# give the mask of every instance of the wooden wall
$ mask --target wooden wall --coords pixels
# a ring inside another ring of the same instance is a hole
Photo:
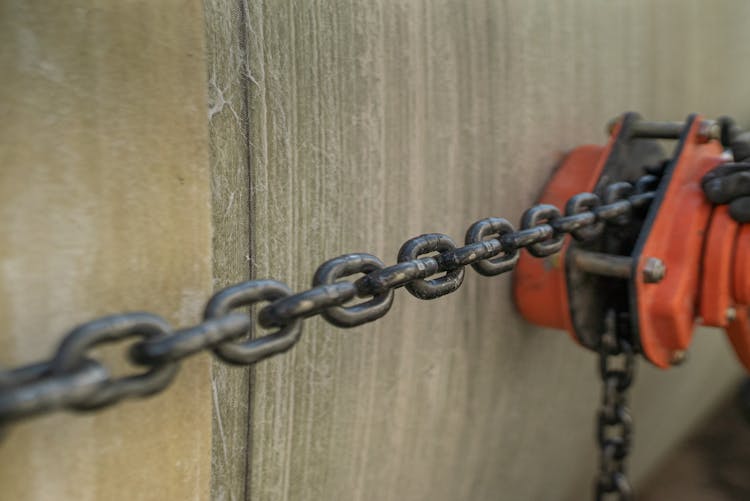
[[[0,277],[0,366],[9,366],[49,355],[65,330],[96,315],[139,309],[155,311],[179,326],[195,323],[211,290],[250,276],[279,278],[298,289],[308,286],[318,263],[342,253],[367,250],[391,264],[402,241],[418,233],[438,231],[460,239],[471,221],[494,214],[517,221],[565,151],[581,143],[604,141],[604,122],[622,110],[635,109],[652,118],[680,119],[690,112],[731,113],[749,125],[747,3],[740,0],[593,1],[211,0],[43,3],[8,0],[0,3]],[[249,370],[224,367],[204,355],[187,362],[168,393],[87,416],[58,414],[15,426],[0,445],[0,500],[113,499],[329,500],[584,499],[588,495],[595,457],[592,426],[599,393],[593,356],[573,345],[564,334],[529,327],[516,315],[509,297],[510,276],[486,279],[470,271],[460,292],[424,303],[399,290],[392,313],[377,323],[344,332],[317,318],[306,322],[304,337],[294,351]],[[665,373],[641,365],[634,391],[636,434],[632,471],[637,481],[730,388],[740,372],[721,334],[701,330],[685,367]]]
[[[391,264],[402,241],[419,233],[438,231],[459,239],[472,221],[490,215],[519,219],[565,151],[581,143],[603,141],[606,120],[627,109],[660,119],[681,119],[690,112],[730,113],[750,120],[747,60],[750,39],[744,26],[750,5],[740,1],[396,1],[345,1],[241,2],[247,63],[244,78],[248,96],[252,247],[250,255],[253,276],[277,276],[297,289],[308,286],[317,265],[327,258],[352,251],[369,251]],[[594,357],[572,344],[565,334],[530,327],[516,315],[509,294],[510,276],[486,279],[470,271],[460,292],[433,302],[421,302],[400,290],[390,315],[374,324],[343,332],[318,319],[306,322],[304,338],[291,354],[257,366],[251,387],[250,446],[247,479],[236,497],[269,500],[328,500],[587,499],[596,462],[592,427],[599,394]],[[700,331],[688,365],[665,374],[642,365],[634,391],[636,434],[632,471],[636,480],[722,395],[740,372],[721,334]]]
[[[180,326],[196,322],[212,285],[211,209],[207,137],[203,10],[200,1],[34,2],[0,1],[0,282],[0,365],[5,367],[50,356],[62,334],[75,325],[99,315],[138,310],[154,311]],[[0,500],[176,500],[207,499],[210,487],[211,407],[210,359],[204,356],[185,363],[170,391],[152,399],[124,403],[92,415],[55,414],[14,426],[0,445]],[[120,346],[101,350],[118,373],[126,372]]]

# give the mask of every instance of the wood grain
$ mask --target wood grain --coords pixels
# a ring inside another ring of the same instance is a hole
[[[748,35],[743,27],[750,5],[739,1],[410,1],[292,1],[251,1],[247,17],[251,179],[252,270],[256,277],[278,277],[297,288],[307,287],[318,264],[328,258],[351,251],[370,251],[392,264],[401,242],[418,233],[439,231],[460,239],[470,222],[492,214],[518,220],[564,152],[581,143],[604,141],[603,126],[614,115],[633,108],[652,118],[679,119],[696,110],[713,116],[727,112],[747,121]],[[460,292],[434,302],[419,302],[401,290],[389,316],[374,324],[342,332],[317,319],[306,322],[304,338],[290,354],[258,365],[252,391],[252,447],[248,498],[261,500],[587,499],[595,463],[592,424],[599,393],[594,359],[559,332],[546,332],[524,323],[515,312],[509,294],[510,276],[488,280],[470,272]],[[699,332],[689,365],[667,374],[643,367],[634,393],[637,433],[632,468],[636,480],[716,401],[740,372],[723,339],[717,333]]]
[[[9,1],[0,5],[0,61],[4,70],[0,91],[0,227],[5,240],[0,248],[0,365],[9,366],[50,354],[63,331],[96,315],[134,309],[158,311],[179,326],[195,322],[211,289],[251,276],[280,278],[296,288],[307,287],[318,263],[344,252],[370,251],[392,264],[401,241],[421,232],[440,231],[460,239],[468,223],[494,214],[517,220],[565,151],[583,142],[602,142],[605,120],[628,108],[653,118],[678,119],[695,110],[711,115],[730,113],[749,123],[746,19],[750,6],[741,1],[489,1],[428,0],[206,1],[169,1],[46,5]],[[461,291],[435,302],[419,302],[400,290],[392,313],[378,323],[342,332],[317,319],[308,321],[302,342],[288,355],[260,364],[254,373],[210,364],[206,355],[187,362],[169,393],[90,416],[55,415],[16,426],[0,446],[1,499],[192,499],[329,500],[581,499],[587,497],[595,459],[591,426],[598,395],[593,359],[560,333],[535,329],[516,316],[509,295],[509,276],[488,280],[470,272]],[[700,332],[688,366],[665,374],[643,366],[634,394],[637,432],[633,472],[637,480],[713,405],[740,371],[718,334]]]
[[[214,260],[213,265],[214,285],[216,289],[247,279],[249,275],[250,230],[249,223],[249,156],[247,102],[247,64],[244,2],[232,0],[210,0],[204,2],[205,16],[208,95],[209,99],[208,120],[210,153]],[[243,500],[245,496],[249,433],[248,424],[250,369],[227,365],[215,359],[212,368],[212,387],[213,417],[211,473],[211,498],[222,500]]]
[[[82,0],[69,2],[0,2],[0,232],[0,365],[5,367],[49,357],[65,331],[98,315],[138,310],[154,311],[180,327],[198,321],[203,302],[211,290],[211,222],[203,16],[200,2],[176,0],[162,1],[91,2]],[[203,356],[185,363],[169,391],[157,397],[124,403],[91,415],[57,413],[12,427],[0,447],[0,500],[176,500],[207,499],[209,491],[212,406],[209,357]],[[121,346],[100,350],[115,374],[138,370],[124,363]]]

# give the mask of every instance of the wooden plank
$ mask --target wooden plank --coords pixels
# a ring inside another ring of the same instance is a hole
[[[208,118],[211,172],[212,176],[212,205],[214,261],[214,287],[218,288],[249,278],[249,207],[247,93],[248,83],[245,25],[246,6],[243,0],[209,0],[204,2],[206,34],[209,107]],[[219,500],[245,500],[249,432],[248,417],[250,369],[227,365],[215,360],[212,367],[212,398],[214,407],[211,488],[211,498]]]
[[[95,2],[82,0],[64,3],[11,1],[0,3],[0,138],[0,232],[3,242],[0,248],[0,365],[9,366],[49,356],[66,329],[99,315],[136,310],[155,311],[179,326],[197,322],[212,284],[210,195],[207,144],[203,9],[200,1],[159,1]],[[0,498],[18,500],[86,500],[207,499],[209,492],[212,405],[209,358],[203,355],[184,364],[172,388],[158,397],[125,403],[91,415],[56,414],[14,426],[0,445]],[[126,371],[120,346],[101,350],[117,374]]]
[[[249,65],[253,274],[277,277],[297,288],[307,287],[318,263],[345,252],[368,250],[391,264],[402,241],[421,232],[440,231],[459,239],[470,222],[492,214],[517,220],[566,150],[584,142],[602,142],[605,121],[629,108],[659,119],[680,119],[695,109],[710,115],[743,112],[748,71],[741,63],[750,47],[742,22],[750,13],[750,4],[734,1],[599,2],[595,1],[298,1],[250,3],[247,24]],[[391,313],[380,322],[344,332],[317,319],[306,321],[304,337],[293,352],[257,366],[250,423],[253,439],[249,497],[254,499],[439,500],[588,498],[594,466],[593,418],[599,395],[594,359],[559,332],[543,332],[524,323],[514,311],[509,293],[510,277],[486,279],[470,272],[461,291],[433,303],[419,302],[401,290]],[[636,439],[632,470],[636,479],[710,407],[740,372],[720,335],[700,333],[689,365],[666,374],[647,368],[639,371],[635,397]]]

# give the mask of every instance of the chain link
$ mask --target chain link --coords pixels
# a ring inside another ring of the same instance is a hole
[[[597,420],[597,440],[600,450],[600,468],[595,483],[595,500],[615,499],[623,501],[633,500],[632,490],[626,475],[625,462],[631,447],[633,425],[627,402],[627,393],[633,381],[635,358],[635,353],[629,342],[617,335],[614,323],[614,312],[610,312],[606,330],[602,337],[599,352],[599,371],[603,386],[602,401]]]
[[[564,215],[552,205],[537,205],[524,212],[519,231],[503,218],[488,218],[475,222],[467,232],[464,246],[458,247],[448,235],[428,233],[405,242],[398,254],[398,264],[388,266],[371,254],[349,254],[327,261],[316,272],[312,288],[294,294],[285,284],[272,280],[252,280],[220,290],[210,300],[205,309],[203,323],[174,331],[162,317],[147,313],[128,313],[101,318],[79,326],[65,336],[51,359],[0,372],[0,423],[4,424],[32,416],[64,409],[82,411],[106,407],[126,398],[148,396],[164,390],[174,378],[181,359],[209,350],[225,363],[248,365],[289,350],[301,337],[303,319],[320,314],[330,323],[339,327],[354,327],[380,318],[390,310],[396,288],[404,287],[419,299],[432,299],[456,291],[463,282],[465,266],[470,265],[482,275],[490,276],[508,272],[514,268],[520,249],[524,248],[539,258],[560,251],[566,234],[572,234],[579,239],[591,239],[600,236],[606,223],[622,224],[634,208],[646,205],[654,195],[644,188],[653,186],[653,176],[644,176],[635,185],[618,183],[606,191],[605,201],[593,193],[578,194],[569,201]],[[613,390],[606,394],[600,422],[617,424],[623,431],[620,443],[606,437],[602,439],[607,456],[607,475],[602,484],[607,489],[621,485],[619,461],[627,448],[628,426],[621,401],[624,381],[618,372],[607,370],[607,380],[615,381]],[[141,338],[126,349],[130,361],[144,368],[143,372],[114,379],[104,364],[87,353],[89,349],[99,344],[116,342],[132,338]],[[254,323],[273,332],[251,340],[249,332]],[[255,315],[234,310],[260,303],[267,302]],[[354,281],[341,280],[356,273],[365,275]],[[365,300],[354,305],[347,304],[356,299]]]

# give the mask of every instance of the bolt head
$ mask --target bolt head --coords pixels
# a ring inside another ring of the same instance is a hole
[[[698,134],[698,138],[702,141],[706,141],[706,142],[710,140],[719,139],[721,135],[721,128],[719,123],[713,120],[703,120],[699,125]]]
[[[728,307],[725,313],[726,317],[726,320],[731,323],[735,321],[737,317],[737,312],[736,308],[732,307]]]
[[[643,280],[647,283],[658,283],[665,277],[667,269],[666,266],[662,260],[654,257],[650,257],[646,259],[643,269]]]
[[[687,358],[687,352],[684,350],[676,350],[671,353],[670,360],[670,364],[674,366],[683,364]]]

